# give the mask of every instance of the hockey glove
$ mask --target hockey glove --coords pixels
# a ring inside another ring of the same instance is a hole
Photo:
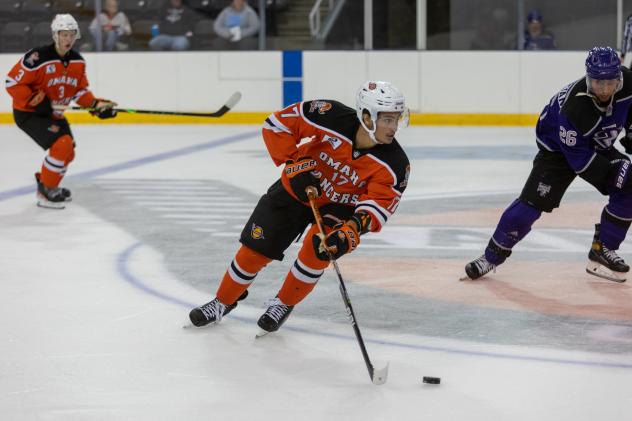
[[[626,153],[628,154],[632,154],[632,128],[629,128],[630,132],[626,133],[626,135],[620,139],[620,142],[624,148]]]
[[[360,235],[354,226],[346,222],[344,223],[339,223],[322,241],[319,235],[315,234],[312,239],[317,258],[324,261],[328,261],[330,260],[329,256],[337,260],[345,254],[353,251],[360,243]],[[324,249],[327,248],[329,253]]]
[[[95,116],[101,119],[107,119],[116,117],[117,111],[112,108],[118,104],[109,100],[96,98],[91,107],[93,109],[90,113]]]
[[[304,202],[309,201],[305,190],[309,185],[315,187],[320,195],[321,191],[318,178],[311,173],[316,167],[316,161],[310,157],[301,157],[296,162],[290,161],[287,162],[284,170],[291,186],[292,190],[298,199]]]

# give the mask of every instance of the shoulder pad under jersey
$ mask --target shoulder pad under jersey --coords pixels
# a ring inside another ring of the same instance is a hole
[[[341,134],[352,140],[359,126],[359,122],[355,110],[337,101],[331,100],[314,100],[303,102],[303,116],[309,121],[316,125]]]
[[[30,69],[34,69],[50,61],[60,59],[54,48],[54,44],[50,44],[45,46],[37,47],[30,50],[25,54],[22,60],[22,64],[25,68]]]
[[[568,94],[568,98],[563,105],[560,111],[579,132],[583,137],[592,130],[601,118],[601,112],[594,103],[591,97],[586,94],[587,88],[585,78],[576,83]]]
[[[368,154],[372,155],[385,164],[393,171],[396,177],[397,181],[394,187],[402,194],[407,185],[410,171],[410,162],[405,152],[397,140],[393,139],[392,144],[383,144],[377,145],[369,150]]]

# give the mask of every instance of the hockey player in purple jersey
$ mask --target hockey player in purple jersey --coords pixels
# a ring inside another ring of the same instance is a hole
[[[543,109],[536,127],[536,140],[539,151],[534,159],[533,168],[519,197],[504,212],[482,256],[465,265],[466,276],[462,279],[477,279],[494,270],[510,256],[514,246],[527,235],[542,212],[551,212],[558,207],[565,192],[576,176],[581,177],[609,199],[601,214],[600,222],[595,225],[595,235],[588,256],[589,261],[586,270],[590,274],[617,282],[625,282],[629,267],[616,252],[623,241],[632,221],[632,183],[630,158],[616,149],[614,143],[624,128],[630,133],[620,140],[628,154],[632,153],[632,117],[630,113],[632,102],[632,71],[622,66],[615,50],[609,47],[595,47],[590,50],[586,62],[586,76],[562,88]]]

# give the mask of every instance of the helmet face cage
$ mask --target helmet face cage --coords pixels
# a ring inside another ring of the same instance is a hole
[[[389,82],[379,81],[367,81],[361,86],[356,95],[356,108],[357,116],[363,128],[368,132],[371,139],[377,143],[377,141],[374,136],[377,125],[378,114],[381,112],[397,112],[401,114],[398,120],[398,130],[408,126],[409,118],[409,112],[406,106],[404,97],[400,90]],[[364,123],[363,116],[363,112],[369,112],[374,127],[370,130]]]
[[[74,31],[76,32],[76,40],[81,38],[80,30],[77,22],[72,15],[68,14],[57,14],[51,24],[52,37],[56,44],[58,43],[58,32],[63,30]]]

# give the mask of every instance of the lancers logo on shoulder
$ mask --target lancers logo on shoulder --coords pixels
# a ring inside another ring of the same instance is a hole
[[[46,74],[54,74],[56,72],[56,68],[55,64],[50,64],[46,66]]]
[[[312,113],[316,111],[318,111],[319,114],[323,114],[332,108],[332,104],[326,101],[319,100],[315,100],[310,103],[310,108],[309,112]]]
[[[263,228],[253,223],[252,225],[251,232],[251,237],[256,240],[262,239],[266,239],[265,238],[263,234]]]
[[[39,60],[39,53],[36,51],[35,50],[25,61],[26,63],[32,66]]]
[[[329,142],[334,150],[341,146],[342,145],[342,141],[339,139],[335,137],[332,137],[328,135],[324,135],[323,137],[323,141],[325,141]]]
[[[53,125],[49,126],[47,130],[53,133],[58,133],[60,130],[60,126],[59,126],[55,124],[51,124]]]

